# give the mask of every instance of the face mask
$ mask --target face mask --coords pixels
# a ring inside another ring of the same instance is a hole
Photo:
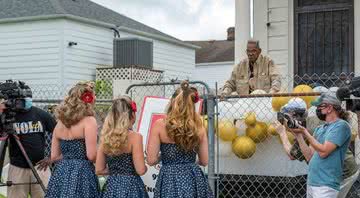
[[[319,119],[323,121],[325,121],[326,117],[326,114],[324,114],[320,111],[322,110],[318,108],[316,110],[316,114]]]
[[[25,100],[25,108],[23,109],[27,110],[31,110],[30,109],[32,106],[32,98],[26,97],[28,98],[23,99]]]

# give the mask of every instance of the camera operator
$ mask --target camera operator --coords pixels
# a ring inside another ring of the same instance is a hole
[[[32,106],[32,99],[31,94],[24,98],[25,103],[25,107],[23,111],[16,112],[14,125],[15,132],[18,136],[29,158],[34,166],[39,162],[44,159],[45,143],[45,133],[52,133],[56,123],[55,119],[48,113],[36,107]],[[15,183],[30,183],[26,185],[12,185],[7,188],[7,198],[26,198],[30,195],[33,197],[44,197],[44,192],[39,184],[29,184],[37,181],[35,177],[13,136],[10,136],[9,141],[9,150],[10,164],[8,174],[8,181]],[[36,170],[45,186],[47,185],[50,175],[50,169],[46,169],[42,170]],[[6,108],[3,100],[0,105],[0,113],[2,113]]]
[[[313,136],[309,133],[307,129],[301,126],[300,127],[288,129],[295,134],[302,152],[306,160],[309,161],[309,169],[307,181],[307,197],[312,197],[316,198],[320,197],[335,198],[338,196],[340,189],[340,184],[342,181],[342,174],[345,157],[351,138],[351,132],[349,124],[345,121],[347,118],[347,114],[341,107],[341,103],[337,98],[335,93],[331,92],[323,93],[313,104],[313,105],[317,107],[316,114],[319,119],[326,123],[316,128]],[[304,138],[306,138],[310,145],[307,145]]]
[[[343,180],[340,187],[340,191],[337,197],[340,198],[345,198],[349,191],[352,186],[356,180],[359,174],[358,166],[356,163],[353,153],[347,148],[344,164],[342,176]],[[291,160],[307,161],[302,153],[301,149],[299,145],[298,139],[303,139],[303,134],[294,134],[296,139],[293,145],[289,142],[285,127],[278,122],[276,122],[275,126],[280,137],[282,141],[283,146],[287,154]],[[281,109],[281,113],[289,113],[293,119],[300,121],[302,123],[302,127],[306,127],[305,121],[307,118],[307,112],[304,114],[299,114],[297,110],[300,108],[306,110],[306,103],[300,100],[301,101],[293,101],[293,103],[290,102]],[[319,125],[322,121],[315,119],[317,118],[312,118],[311,122],[312,121],[317,122]]]

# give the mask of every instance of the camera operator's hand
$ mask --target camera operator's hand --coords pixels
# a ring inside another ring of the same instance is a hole
[[[45,158],[41,160],[36,164],[38,165],[37,169],[41,171],[46,171],[48,167],[52,164],[52,160],[51,162],[50,158]]]
[[[275,126],[276,132],[280,135],[286,133],[286,129],[285,126],[282,125],[279,121],[275,121],[273,124],[274,128]]]
[[[305,132],[306,130],[307,132],[307,129],[301,126],[298,127],[300,128],[289,128],[288,130],[295,134],[304,134]]]

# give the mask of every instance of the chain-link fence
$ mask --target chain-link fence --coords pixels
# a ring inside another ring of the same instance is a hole
[[[291,159],[295,155],[293,149],[287,152],[286,147],[287,142],[282,140],[277,134],[271,124],[278,118],[277,111],[291,100],[300,103],[304,102],[307,109],[306,127],[311,132],[322,123],[316,118],[315,107],[310,107],[310,102],[316,99],[320,92],[336,91],[338,87],[346,86],[350,82],[354,75],[328,75],[296,76],[289,78],[282,78],[282,93],[270,95],[258,89],[251,94],[229,96],[225,98],[218,96],[222,93],[210,93],[208,86],[201,82],[191,82],[198,90],[200,96],[205,100],[201,113],[207,123],[209,142],[209,164],[205,171],[209,177],[209,182],[217,197],[305,197],[308,166],[306,160],[295,156],[295,160]],[[146,96],[153,96],[170,98],[175,91],[180,85],[180,81],[167,79],[161,82],[131,85],[125,92],[141,107]],[[62,100],[70,86],[63,87],[48,85],[31,85],[34,97],[34,105],[51,112]],[[101,127],[116,91],[111,81],[102,80],[96,83],[97,100],[95,108],[100,133]],[[352,132],[352,140],[350,148],[357,163],[360,163],[360,151],[358,133],[358,120],[356,114],[352,113],[350,121]],[[349,192],[347,197],[360,197],[360,181],[356,181]],[[297,147],[296,138],[291,132],[286,132],[291,148]],[[51,136],[46,136],[48,144],[47,154],[50,150]],[[141,110],[137,116],[139,118]]]
[[[348,85],[354,75],[324,75],[298,76],[291,78],[282,78],[282,86],[283,90],[276,94],[268,94],[261,90],[255,90],[250,94],[238,95],[237,93],[217,101],[216,144],[216,170],[218,178],[217,183],[217,197],[251,197],[255,198],[290,197],[298,198],[306,196],[308,165],[301,151],[297,138],[301,138],[287,130],[279,134],[273,124],[284,114],[277,114],[283,108],[281,112],[290,115],[293,119],[303,121],[299,123],[307,128],[310,133],[314,132],[315,128],[323,123],[316,116],[315,107],[311,106],[311,102],[316,100],[321,92],[337,91],[338,87],[343,87]],[[352,134],[350,149],[346,156],[344,167],[345,171],[340,194],[352,185],[351,181],[355,182],[347,197],[360,197],[358,190],[359,182],[355,181],[357,165],[360,161],[358,131],[358,121],[356,113],[351,113],[349,118]],[[287,109],[291,108],[297,109],[292,112]],[[307,111],[297,111],[306,107]]]

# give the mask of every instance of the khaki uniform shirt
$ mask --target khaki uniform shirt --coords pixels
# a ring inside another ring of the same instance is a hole
[[[233,92],[237,92],[237,94],[248,94],[252,91],[258,89],[263,90],[267,92],[271,91],[273,92],[277,92],[280,90],[281,84],[278,68],[277,67],[272,60],[272,59],[267,56],[260,54],[257,60],[253,66],[253,73],[254,77],[250,79],[250,68],[248,58],[244,59],[238,64],[234,66],[230,79],[226,82],[223,88],[223,94],[229,95]]]

